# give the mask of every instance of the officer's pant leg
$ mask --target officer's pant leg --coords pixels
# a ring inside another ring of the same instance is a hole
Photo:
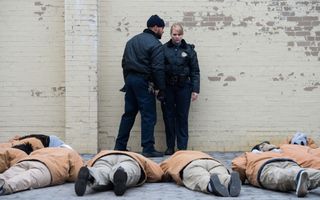
[[[297,175],[302,169],[302,168],[295,163],[294,162],[286,161],[281,161],[277,162],[272,162],[266,165],[263,169],[260,176],[260,181],[262,185],[264,188],[272,190],[276,190],[285,192],[289,191],[293,191],[297,188],[296,187],[295,179]]]
[[[39,188],[49,186],[51,182],[51,175],[48,169],[43,163],[36,161],[23,161],[11,167],[2,174],[0,174],[0,179],[3,179],[5,182],[4,186],[5,194],[10,194],[16,192],[25,190],[33,188]]]
[[[149,152],[154,151],[154,127],[156,123],[156,106],[155,97],[154,93],[150,92],[148,89],[149,85],[147,80],[146,80],[142,77],[136,77],[135,83],[133,87],[134,88],[134,92],[136,96],[141,116],[141,146],[143,147],[143,151],[145,152]]]
[[[187,149],[188,141],[188,119],[189,111],[191,100],[191,89],[189,84],[185,82],[184,86],[178,89],[176,95],[177,118],[177,133],[176,131],[177,137],[177,143],[178,149],[184,150]]]
[[[165,91],[166,98],[166,102],[162,102],[161,105],[162,110],[163,114],[163,118],[165,126],[166,140],[167,147],[173,149],[175,148],[175,141],[176,135],[175,131],[176,123],[176,114],[175,97],[174,88],[171,86],[167,86],[166,90]]]
[[[128,75],[126,82],[126,88],[127,86],[125,97],[125,111],[123,115],[122,116],[117,137],[115,147],[114,149],[119,150],[126,150],[128,139],[129,141],[130,132],[134,124],[136,116],[138,112],[138,104],[134,91],[132,87],[133,81],[130,79],[133,79],[131,75]]]

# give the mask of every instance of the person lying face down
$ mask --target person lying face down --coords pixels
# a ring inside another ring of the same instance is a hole
[[[232,160],[232,170],[239,172],[242,182],[248,181],[252,185],[263,188],[273,190],[285,192],[290,191],[295,191],[298,197],[303,197],[307,195],[308,191],[317,188],[320,183],[320,170],[313,168],[305,168],[299,164],[305,164],[305,160],[300,160],[301,157],[307,157],[306,154],[302,156],[297,156],[302,151],[292,151],[292,148],[310,148],[305,146],[297,145],[283,145],[279,148],[269,142],[263,142],[252,147],[252,152],[246,152]],[[316,162],[320,165],[320,162]]]
[[[26,157],[33,151],[32,146],[28,143],[26,144],[22,144],[7,148],[0,148],[0,173],[2,173],[19,161],[21,159]]]
[[[0,175],[0,195],[6,195],[25,190],[38,188],[61,184],[65,182],[71,182],[75,181],[78,173],[80,169],[83,165],[83,161],[81,157],[77,152],[73,150],[68,148],[52,147],[47,147],[49,148],[44,148],[34,151],[29,155],[21,159]]]
[[[238,172],[229,172],[227,168],[219,161],[207,154],[199,151],[192,151],[182,150],[176,152],[170,157],[159,164],[164,172],[164,180],[169,181],[173,180],[178,184],[187,187],[188,189],[202,192],[218,196],[227,197],[229,196],[234,197],[239,196],[241,188],[241,183]]]
[[[278,147],[275,145],[267,141],[265,141],[261,143],[256,145],[252,148],[252,152],[258,153],[261,152],[266,152],[270,151],[282,153],[281,155],[282,155],[289,158],[294,160],[296,163],[302,167],[306,168],[310,168],[319,169],[320,171],[320,148],[313,148],[305,145],[291,144],[283,144]]]
[[[162,180],[163,172],[158,164],[151,160],[137,153],[127,151],[107,150],[103,150],[96,155],[90,160],[88,161],[87,165],[82,167],[78,173],[78,177],[75,183],[75,192],[78,196],[82,196],[85,194],[87,187],[97,192],[112,190],[114,191],[115,195],[120,196],[124,194],[127,189],[135,186],[139,186],[147,182],[159,182]]]

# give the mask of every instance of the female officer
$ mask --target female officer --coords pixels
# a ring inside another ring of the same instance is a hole
[[[181,24],[176,23],[171,26],[170,32],[171,38],[164,46],[166,74],[166,88],[165,93],[166,99],[161,104],[165,126],[167,149],[165,152],[166,155],[170,155],[174,153],[175,145],[175,140],[177,140],[177,146],[178,150],[186,150],[188,142],[188,117],[191,100],[193,101],[197,99],[200,89],[200,73],[196,51],[194,49],[194,45],[187,44],[183,37],[184,32]]]

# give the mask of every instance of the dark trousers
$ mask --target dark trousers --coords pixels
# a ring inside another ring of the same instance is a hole
[[[140,111],[141,117],[141,145],[143,148],[143,152],[150,152],[154,151],[154,127],[156,123],[156,103],[154,94],[148,90],[149,82],[144,77],[137,75],[133,74],[129,74],[126,78],[125,83],[126,90],[125,97],[125,110],[122,116],[119,129],[118,135],[116,140],[115,149],[120,150],[126,150],[131,130],[134,124],[137,113]]]
[[[166,101],[161,104],[161,105],[165,127],[167,148],[175,148],[175,142],[177,139],[177,147],[179,150],[183,150],[187,149],[188,141],[188,119],[189,111],[191,100],[191,87],[189,81],[187,81],[183,84],[171,85],[167,85],[165,90],[166,94]]]

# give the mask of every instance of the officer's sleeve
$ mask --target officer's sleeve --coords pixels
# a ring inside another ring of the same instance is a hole
[[[156,87],[156,89],[164,90],[165,88],[165,73],[164,56],[163,47],[161,43],[159,41],[159,44],[154,47],[151,53],[151,59],[152,77]]]
[[[124,81],[125,79],[128,74],[126,68],[125,54],[126,52],[125,53],[126,49],[125,47],[125,50],[123,54],[122,59],[121,65],[123,70],[123,77]]]
[[[190,62],[190,76],[192,87],[192,92],[200,93],[200,71],[198,61],[197,54],[195,50],[194,49],[193,50],[194,46],[193,44],[191,47],[192,48]]]

